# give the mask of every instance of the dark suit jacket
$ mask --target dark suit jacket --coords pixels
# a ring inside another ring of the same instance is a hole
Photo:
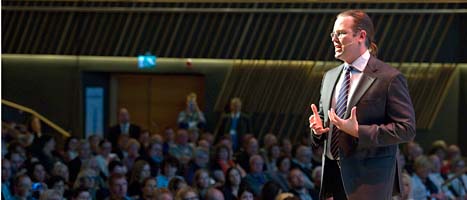
[[[396,158],[398,144],[412,140],[416,135],[415,116],[405,77],[400,72],[374,57],[371,56],[353,95],[349,100],[348,110],[345,114],[345,118],[350,117],[350,111],[353,106],[357,107],[356,114],[359,125],[359,138],[355,138],[347,134],[340,134],[339,138],[340,168],[343,183],[348,199],[391,199],[392,194],[398,194],[402,189],[399,165]],[[330,123],[327,111],[330,110],[335,86],[344,65],[338,67],[330,70],[325,74],[322,82],[319,112],[325,127],[333,128]],[[327,132],[319,137],[313,134],[313,145],[326,145]],[[334,186],[322,185],[321,195],[324,195],[323,189]],[[326,164],[323,158],[323,173],[326,168]]]
[[[249,115],[242,113],[240,113],[240,115],[236,130],[237,132],[238,138],[241,143],[241,141],[243,136],[247,133],[252,133],[253,130],[251,122],[251,119]],[[229,134],[231,126],[232,120],[231,113],[224,113],[221,118],[221,123],[217,133],[219,139],[222,135]]]
[[[118,146],[117,144],[119,135],[121,134],[121,129],[120,124],[118,124],[111,127],[110,128],[107,137],[112,144],[112,148],[115,150]],[[129,132],[129,136],[133,138],[138,139],[141,131],[141,129],[139,126],[130,123]]]

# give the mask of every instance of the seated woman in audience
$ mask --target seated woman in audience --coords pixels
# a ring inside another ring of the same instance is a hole
[[[140,143],[135,139],[131,138],[131,140],[130,138],[126,147],[126,154],[123,159],[122,162],[126,165],[127,169],[132,169],[135,162],[140,156],[139,151],[140,147]]]
[[[72,185],[73,184],[69,182],[69,173],[67,165],[61,162],[56,162],[53,167],[51,174],[51,176],[58,176],[63,178],[65,185],[66,189],[72,188],[71,187]]]
[[[281,155],[281,151],[280,146],[276,143],[272,144],[266,149],[266,155],[263,156],[263,157],[265,156],[265,159],[267,171],[275,171],[277,170],[277,166],[276,164],[277,160]]]
[[[88,190],[91,195],[92,199],[96,199],[96,194],[99,189],[98,185],[96,182],[97,177],[97,173],[92,169],[88,168],[84,168],[86,169],[83,169],[79,172],[73,188],[75,190],[79,188],[84,188]]]
[[[148,163],[146,161],[142,160],[137,160],[130,172],[131,172],[128,190],[128,195],[131,196],[141,196],[142,194],[141,188],[143,187],[143,181],[147,178],[151,176],[150,167]]]
[[[63,159],[64,157],[65,162],[68,162],[74,159],[78,156],[78,153],[79,141],[77,137],[72,136],[66,139],[68,140],[65,141],[64,148]]]
[[[279,184],[279,185],[283,191],[289,191],[288,178],[288,176],[291,164],[291,160],[289,157],[285,156],[282,156],[278,158],[276,162],[277,167],[276,165],[277,170],[273,171],[269,171],[268,173],[272,180]]]
[[[429,160],[426,156],[423,155],[416,158],[414,164],[414,173],[412,176],[412,187],[413,185],[412,193],[412,197],[416,200],[420,200],[430,198],[437,198],[441,199],[444,198],[442,193],[437,190],[436,185],[432,182],[428,176],[429,173],[432,168],[431,162]]]
[[[152,200],[156,198],[156,196],[153,191],[156,189],[156,182],[155,178],[151,177],[147,177],[141,182],[143,183],[140,188],[137,188],[141,191],[141,195],[139,197],[134,199],[145,200]]]
[[[69,192],[70,194],[69,188],[66,187],[65,182],[63,178],[59,176],[53,176],[49,178],[47,182],[47,185],[49,189],[53,189],[57,191],[58,192],[60,197],[68,197],[70,196]]]
[[[177,177],[173,177],[169,182],[168,186],[168,190],[173,194],[177,194],[179,190],[183,189],[181,188],[189,187],[185,181],[182,177],[176,176]]]
[[[451,170],[450,168],[451,173],[448,176],[448,178],[452,178],[458,176],[451,183],[449,187],[450,191],[459,199],[466,199],[467,197],[467,178],[465,165],[465,161],[461,158],[456,158],[458,159],[453,159],[451,162]]]
[[[200,200],[201,199],[205,199],[206,195],[207,192],[211,184],[210,183],[210,178],[209,173],[207,170],[203,169],[200,169],[196,171],[194,177],[194,181],[193,188],[198,192]]]
[[[221,187],[221,191],[225,194],[224,195],[225,200],[234,200],[238,199],[238,193],[240,188],[241,180],[241,174],[239,169],[235,167],[232,167],[227,170],[225,184]]]

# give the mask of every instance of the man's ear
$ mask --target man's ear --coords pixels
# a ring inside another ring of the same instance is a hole
[[[363,42],[366,40],[367,34],[365,30],[360,30],[359,39]]]

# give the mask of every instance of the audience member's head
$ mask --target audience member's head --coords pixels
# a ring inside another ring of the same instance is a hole
[[[178,192],[181,188],[187,187],[187,183],[186,182],[183,178],[176,176],[171,179],[170,180],[168,184],[168,188],[172,193],[173,194],[177,194]]]
[[[456,158],[458,159],[453,159],[451,162],[451,170],[450,168],[451,173],[457,174],[458,173],[464,173],[466,172],[462,170],[465,170],[465,163],[464,159],[460,158]]]
[[[118,118],[120,124],[122,124],[129,123],[130,121],[130,115],[127,109],[125,108],[120,108]]]
[[[454,144],[450,144],[448,148],[446,154],[447,152],[447,159],[450,160],[456,159],[461,157],[461,152],[459,146]]]
[[[234,98],[232,98],[230,102],[230,112],[233,113],[237,113],[241,112],[242,103],[240,98],[236,97]]]
[[[302,145],[301,145],[297,148],[296,153],[296,160],[300,162],[301,164],[305,164],[306,165],[311,163],[312,153],[311,147]]]
[[[195,164],[202,168],[207,167],[207,166],[209,162],[209,153],[206,149],[200,148],[196,148],[193,154],[193,160]]]
[[[127,194],[128,184],[126,177],[122,175],[116,174],[112,174],[109,178],[108,182],[109,186],[110,195],[112,199],[121,199],[125,198]]]
[[[45,182],[45,181],[47,174],[43,165],[39,162],[31,162],[28,167],[28,174],[32,181],[37,182]]]
[[[312,180],[315,185],[315,186],[319,187],[321,185],[321,181],[322,167],[320,166],[318,166],[314,168],[312,172],[312,179],[314,180]]]
[[[20,175],[16,177],[14,183],[13,182],[14,188],[14,196],[21,198],[26,198],[31,196],[32,192],[32,182],[28,175]]]
[[[156,179],[153,177],[148,177],[143,180],[142,185],[141,192],[142,190],[142,199],[151,199],[155,198],[154,194],[153,192],[155,188],[156,190],[157,184]]]
[[[108,166],[109,173],[110,175],[115,174],[126,175],[127,171],[127,169],[125,165],[121,162],[116,160],[114,160],[110,162]]]
[[[92,198],[91,194],[88,189],[84,188],[77,188],[79,189],[75,189],[72,194],[72,200],[91,200]]]
[[[88,141],[90,144],[91,149],[92,153],[96,154],[99,153],[99,145],[101,141],[102,140],[100,136],[96,134],[91,134],[93,135],[88,136]]]
[[[170,178],[171,177],[175,176],[178,170],[179,166],[179,162],[176,158],[169,156],[163,161],[162,166],[162,174]]]
[[[53,176],[59,176],[63,178],[65,182],[68,182],[69,180],[69,171],[68,166],[64,164],[61,162],[56,162],[53,167],[51,174]]]
[[[224,195],[220,190],[213,187],[209,188],[206,195],[205,200],[224,200]]]
[[[40,194],[40,196],[39,200],[61,200],[63,199],[62,194],[58,191],[53,189],[49,189],[44,191]]]
[[[446,142],[443,140],[437,140],[433,142],[431,148],[429,152],[430,155],[435,154],[436,154],[441,161],[443,161],[445,159],[446,153],[447,147],[448,149]]]
[[[173,200],[173,196],[171,192],[168,189],[164,188],[158,188],[153,190],[153,198],[156,200]]]
[[[185,129],[180,128],[177,130],[176,139],[176,143],[179,145],[184,145],[188,144],[189,139],[189,135],[187,130]]]
[[[192,188],[188,186],[187,186],[183,188],[182,188],[176,193],[175,200],[188,200],[186,199],[193,200],[198,200],[199,198],[199,196],[195,189]]]
[[[291,166],[291,162],[290,157],[286,156],[281,156],[276,160],[276,164],[278,171],[284,174],[288,174],[289,171]]]
[[[427,178],[432,168],[432,165],[430,161],[427,156],[423,155],[416,157],[414,164],[414,168],[415,174],[423,180]]]
[[[53,176],[47,180],[47,184],[48,188],[53,189],[59,192],[60,196],[63,196],[65,192],[66,183],[64,179],[62,177],[58,176]]]
[[[436,154],[433,154],[428,157],[430,161],[432,166],[431,173],[440,173],[441,171],[442,164],[440,159],[439,158]]]
[[[305,184],[304,179],[304,175],[302,171],[298,168],[292,168],[289,173],[288,181],[291,188],[295,189],[296,190],[300,190],[304,188]]]
[[[203,190],[208,188],[210,183],[209,184],[210,178],[209,173],[207,170],[203,169],[199,169],[195,172],[194,179],[194,188],[198,189],[199,190]]]
[[[263,172],[264,161],[262,157],[259,155],[254,155],[249,158],[250,169],[250,173],[259,173]]]
[[[254,200],[254,194],[252,189],[246,186],[242,186],[242,188],[241,186],[238,192],[238,199],[241,200]]]
[[[130,184],[135,183],[142,183],[143,180],[151,176],[151,169],[149,163],[144,160],[137,160],[133,166],[132,170],[130,170],[131,172],[130,180]]]
[[[261,190],[261,199],[264,200],[271,200],[276,198],[282,191],[281,187],[274,181],[270,181],[266,182]]]
[[[90,143],[86,140],[81,140],[79,144],[78,150],[78,154],[80,159],[83,160],[89,159],[91,156],[91,148]]]
[[[246,153],[247,151],[248,155],[252,156],[253,155],[258,154],[259,145],[257,139],[253,137],[251,137],[248,141],[246,148]]]
[[[241,174],[238,168],[234,167],[232,167],[228,169],[226,173],[226,180],[225,185],[228,187],[236,187],[240,186],[241,180]]]
[[[267,149],[274,144],[277,144],[277,137],[272,133],[267,133],[264,137],[263,146],[266,150]]]

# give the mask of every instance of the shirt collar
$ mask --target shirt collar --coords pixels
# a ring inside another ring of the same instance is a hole
[[[352,66],[353,66],[354,70],[358,70],[359,72],[363,72],[370,58],[370,55],[369,50],[366,50],[365,52],[352,63],[350,65]],[[345,64],[348,65],[350,64],[347,63]]]

